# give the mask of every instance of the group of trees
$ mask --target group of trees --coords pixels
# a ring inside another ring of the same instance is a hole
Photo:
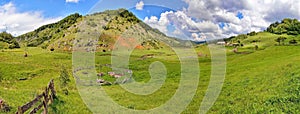
[[[57,28],[66,29],[68,28],[77,22],[77,19],[82,17],[83,16],[77,13],[74,14],[72,14],[63,19],[58,22],[55,23],[42,26],[35,30],[35,32],[39,32],[48,28]]]
[[[16,41],[15,37],[14,37],[10,34],[6,32],[2,32],[1,34],[0,32],[0,42],[4,42],[8,44],[8,48],[11,49],[16,48],[20,48],[20,46],[18,42]]]
[[[276,22],[270,25],[267,29],[268,32],[276,34],[282,34],[295,35],[299,35],[300,33],[300,22],[296,19],[291,19],[287,18],[285,19],[284,19],[280,22]]]
[[[285,37],[279,36],[281,37],[276,38],[275,41],[278,42],[279,45],[285,45],[282,43],[286,42],[284,41],[288,39]],[[291,45],[294,45],[298,43],[297,40],[293,39],[289,41],[290,46]]]

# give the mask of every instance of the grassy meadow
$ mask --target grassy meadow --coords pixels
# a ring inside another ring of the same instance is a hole
[[[276,45],[275,38],[279,36],[262,32],[255,36],[251,36],[240,41],[244,46],[239,48],[239,52],[248,52],[237,54],[232,52],[233,47],[227,47],[227,67],[226,78],[220,95],[215,103],[208,113],[300,113],[300,57],[300,46],[294,45]],[[5,102],[11,106],[11,111],[7,113],[13,113],[17,111],[17,107],[22,105],[31,100],[43,91],[50,79],[54,79],[55,81],[58,98],[50,107],[50,113],[65,114],[74,114],[72,113],[87,114],[92,113],[85,105],[77,91],[74,78],[71,77],[71,81],[68,85],[69,94],[66,96],[59,86],[59,79],[60,71],[63,66],[67,68],[70,75],[72,76],[72,53],[68,52],[50,51],[37,47],[27,49],[29,57],[23,57],[24,49],[3,49],[0,53],[0,98],[5,100]],[[131,55],[129,67],[133,72],[134,79],[139,82],[146,82],[150,80],[150,76],[148,72],[148,68],[151,63],[157,61],[161,61],[165,66],[167,70],[167,77],[165,82],[161,88],[153,94],[145,96],[137,95],[127,92],[118,85],[102,86],[114,101],[123,106],[131,109],[144,110],[154,108],[163,104],[172,97],[177,90],[180,78],[180,62],[176,54],[169,49],[161,49],[159,50],[135,50]],[[199,45],[195,47],[196,52],[202,54],[198,57],[200,68],[200,77],[197,91],[192,101],[182,113],[198,113],[201,102],[205,94],[210,79],[211,61],[209,49],[206,45]],[[110,52],[97,52],[95,55],[97,72],[107,72],[112,69],[101,66],[110,63],[111,59]],[[251,40],[256,40],[261,39],[257,44],[260,48],[256,51]],[[155,54],[151,57],[142,59],[141,57],[147,54]],[[113,81],[115,79],[107,78],[105,79]],[[295,38],[287,35],[289,39]]]

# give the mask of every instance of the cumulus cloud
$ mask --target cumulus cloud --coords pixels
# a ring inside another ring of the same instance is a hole
[[[203,34],[200,35],[196,33],[192,33],[191,36],[193,41],[205,41],[206,40],[206,36],[208,36]]]
[[[136,5],[136,9],[139,10],[143,10],[144,4],[144,2],[142,1],[138,2]]]
[[[182,0],[188,5],[180,11],[172,12],[166,12],[162,14],[160,18],[154,17],[151,19],[154,20],[150,25],[153,27],[163,31],[167,31],[166,24],[173,24],[178,28],[172,33],[177,34],[183,33],[188,36],[193,40],[197,39],[198,40],[210,38],[225,38],[234,35],[248,33],[252,31],[262,31],[266,29],[270,24],[276,21],[279,21],[285,18],[293,18],[300,19],[300,9],[299,11],[300,4],[300,0],[235,0]],[[147,23],[150,22],[148,17]],[[169,22],[167,23],[161,23],[163,22]]]
[[[78,3],[80,1],[78,0],[66,0],[67,3]]]
[[[61,17],[55,18],[44,18],[41,12],[37,11],[19,12],[17,10],[16,6],[11,2],[0,6],[0,17],[2,17],[4,18],[0,18],[0,32],[2,31],[6,31],[16,36],[19,35],[32,31],[43,25],[55,22],[61,19]]]
[[[159,16],[161,17],[159,18],[155,16],[151,16],[149,19],[149,17],[145,17],[144,22],[151,26],[152,27],[157,29],[161,31],[162,32],[166,33],[168,32],[167,27],[170,23],[169,20],[168,15],[173,13],[173,11],[168,11],[163,13]]]
[[[186,36],[190,37],[187,39],[192,40],[197,40],[197,41],[201,40],[205,40],[206,37],[213,37],[213,38],[217,37],[221,37],[221,32],[219,26],[209,21],[202,21],[198,22],[189,17],[182,11],[172,12],[174,11],[168,11],[166,12],[161,14],[159,18],[155,16],[147,17],[144,20],[144,22],[151,26],[151,27],[156,28],[170,36],[178,36],[182,39],[186,39]],[[171,25],[176,28],[175,29],[174,31],[170,33],[169,29],[168,31],[168,26],[169,26]]]
[[[251,12],[252,11],[258,13],[264,16],[264,18],[266,21],[270,21],[272,22],[283,19],[284,18],[295,18],[300,19],[300,11],[299,9],[300,5],[300,1],[298,0],[266,0],[262,1],[258,0],[253,0],[251,1],[247,1],[247,4]]]

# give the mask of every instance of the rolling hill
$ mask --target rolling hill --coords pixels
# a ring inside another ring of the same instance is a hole
[[[254,31],[247,34],[242,34],[228,38],[224,39],[226,42],[229,49],[237,48],[242,52],[251,53],[255,51],[256,50],[263,50],[269,47],[276,46],[297,46],[300,41],[300,32],[299,34],[300,22],[296,19],[291,19],[287,18],[281,21],[281,23],[277,22],[271,24],[267,29],[267,30],[259,32],[254,32]]]
[[[180,44],[176,39],[167,37],[167,36],[156,29],[152,28],[140,20],[133,14],[127,10],[123,9],[118,10],[109,10],[85,16],[82,16],[76,13],[71,15],[56,23],[45,25],[31,32],[22,35],[17,37],[21,44],[25,44],[29,47],[41,47],[44,49],[48,49],[53,48],[57,50],[71,51],[75,39],[78,34],[83,34],[87,32],[94,32],[96,31],[99,36],[97,47],[97,51],[106,50],[112,50],[114,44],[118,38],[129,35],[139,40],[141,43],[139,47],[146,49],[158,49],[164,47],[160,42],[162,41],[175,44],[175,43]],[[84,26],[88,26],[88,28],[82,27]],[[94,29],[95,31],[90,31]]]
[[[144,83],[148,82],[151,78],[149,71],[149,66],[158,61],[162,62],[167,70],[166,78],[165,82],[159,90],[152,94],[148,95],[137,95],[123,89],[120,85],[102,86],[108,95],[117,103],[128,109],[146,110],[161,106],[171,98],[177,90],[180,82],[181,66],[180,60],[175,52],[169,50],[164,43],[171,45],[182,45],[182,41],[170,38],[157,30],[150,27],[136,18],[133,14],[124,9],[110,10],[85,16],[77,14],[73,14],[58,22],[40,27],[34,31],[24,34],[15,38],[7,33],[0,34],[0,45],[6,46],[0,53],[0,99],[3,99],[10,107],[10,112],[5,112],[0,109],[0,113],[12,113],[16,112],[19,106],[23,105],[34,98],[43,91],[46,84],[50,79],[54,79],[58,97],[49,107],[49,113],[79,113],[88,114],[92,113],[83,101],[76,87],[76,82],[74,78],[70,78],[70,82],[66,86],[68,94],[61,87],[60,75],[62,75],[62,68],[68,69],[63,72],[72,76],[72,53],[67,53],[79,34],[97,33],[99,37],[97,41],[97,52],[95,52],[95,65],[97,72],[110,72],[112,68],[108,67],[111,62],[111,49],[118,38],[133,38],[140,41],[140,45],[131,53],[129,66],[133,73],[133,77],[136,81]],[[291,19],[285,19],[280,23],[278,22],[271,25],[266,31],[243,34],[225,39],[226,43],[227,59],[227,67],[226,78],[220,95],[208,113],[299,113],[300,111],[300,69],[300,47],[298,43],[300,40],[299,30],[297,29],[298,21]],[[199,108],[209,84],[212,64],[209,47],[207,44],[195,44],[194,48],[198,56],[199,64],[201,73],[196,93],[190,103],[182,113],[199,113]],[[24,48],[28,48],[29,56],[24,58]],[[116,79],[111,77],[106,74],[103,79],[112,80]],[[56,49],[53,53],[48,50],[52,48]],[[8,49],[12,45],[14,49]],[[20,43],[21,49],[17,48]],[[283,32],[276,32],[281,29]],[[96,82],[96,79],[90,83]],[[235,52],[232,50],[239,49]]]

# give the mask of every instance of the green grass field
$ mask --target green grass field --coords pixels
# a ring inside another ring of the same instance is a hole
[[[226,48],[228,49],[226,78],[220,96],[208,113],[300,113],[300,57],[300,46],[274,46],[275,41],[272,39],[261,45],[261,50],[256,51],[249,48],[251,44],[247,44],[248,40],[242,41],[245,45],[240,51],[252,51],[248,54],[235,54],[231,52],[232,48]],[[72,70],[72,53],[52,52],[38,48],[28,48],[29,57],[25,58],[23,49],[6,50],[0,51],[0,98],[5,100],[12,107],[11,113],[15,113],[18,107],[33,99],[36,95],[41,93],[52,78],[55,80],[56,88],[58,92],[58,100],[51,104],[50,113],[67,114],[77,113],[84,114],[92,113],[85,105],[76,88],[75,81],[72,77],[68,87],[69,95],[65,95],[59,86],[59,77],[62,66],[66,67],[70,75]],[[119,85],[103,86],[105,90],[111,97],[115,101],[122,106],[133,109],[144,110],[157,107],[165,103],[177,90],[180,78],[180,65],[177,55],[168,49],[162,50],[137,50],[132,53],[129,66],[134,72],[133,78],[139,82],[146,82],[150,79],[148,68],[151,63],[157,61],[161,61],[166,67],[168,71],[166,81],[160,90],[148,96],[135,95],[125,91]],[[211,62],[209,50],[206,46],[197,46],[196,51],[201,52],[203,56],[199,57],[200,69],[201,73],[198,88],[191,102],[183,113],[198,113],[201,102],[205,94],[210,78]],[[107,72],[111,68],[99,67],[103,64],[109,64],[111,59],[108,52],[104,53],[96,53],[96,67],[98,72]],[[144,54],[156,54],[153,58],[140,59]],[[255,39],[252,36],[249,40]],[[24,81],[19,79],[26,79]]]

